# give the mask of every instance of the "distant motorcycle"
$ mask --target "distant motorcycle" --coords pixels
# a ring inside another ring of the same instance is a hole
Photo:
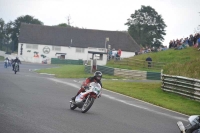
[[[81,92],[75,99],[75,101],[70,101],[70,109],[73,110],[77,108],[77,107],[80,108],[82,113],[84,113],[88,111],[91,107],[93,105],[94,101],[97,97],[99,98],[101,94],[101,85],[98,83],[92,82],[88,85],[90,86],[86,89],[86,92]]]
[[[15,61],[14,68],[14,73],[16,74],[19,69],[19,64],[16,62]]]
[[[190,116],[188,119],[188,120],[190,124],[189,124],[185,127],[181,121],[178,121],[177,124],[181,132],[182,133],[200,133],[200,115],[192,115],[194,116]]]

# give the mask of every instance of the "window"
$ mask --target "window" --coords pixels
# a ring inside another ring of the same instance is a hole
[[[95,59],[99,60],[103,60],[103,54],[95,54]]]
[[[38,49],[38,45],[33,44],[32,47],[32,49]]]
[[[33,48],[32,47],[32,45],[30,44],[26,44],[26,48],[29,49]]]
[[[100,48],[97,50],[101,51],[105,51],[105,48]]]
[[[52,46],[52,50],[55,51],[61,51],[61,47],[59,46]]]
[[[84,48],[76,48],[76,52],[79,53],[84,53]]]
[[[34,44],[26,44],[26,49],[38,49],[38,45]]]

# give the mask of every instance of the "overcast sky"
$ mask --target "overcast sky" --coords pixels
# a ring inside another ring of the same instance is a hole
[[[33,16],[41,21],[46,25],[56,25],[60,23],[67,23],[67,18],[70,14],[72,26],[76,26],[82,28],[93,29],[117,31],[123,30],[127,30],[127,26],[123,25],[125,24],[132,13],[141,8],[141,5],[150,6],[156,10],[160,14],[161,14],[167,26],[166,31],[167,35],[165,37],[164,45],[167,46],[170,40],[189,36],[190,34],[194,34],[194,30],[200,25],[200,0],[0,0],[0,16],[6,23],[10,21],[14,21],[18,17],[24,15],[29,15]]]

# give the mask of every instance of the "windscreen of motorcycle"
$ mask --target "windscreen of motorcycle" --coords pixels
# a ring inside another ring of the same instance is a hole
[[[98,95],[100,93],[101,89],[101,85],[98,83],[93,82],[91,83],[90,84],[91,89],[92,87],[92,91]]]
[[[199,116],[197,115],[192,115],[194,116],[190,116],[189,119],[188,119],[191,125],[194,125],[199,123]]]

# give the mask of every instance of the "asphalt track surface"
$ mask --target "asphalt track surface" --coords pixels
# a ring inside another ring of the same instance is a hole
[[[187,120],[187,116],[167,110],[118,94],[103,89],[103,94],[101,98],[95,100],[94,104],[88,112],[84,114],[78,109],[72,111],[69,107],[69,101],[71,97],[76,94],[81,83],[76,79],[59,79],[49,75],[44,75],[38,74],[30,70],[55,67],[57,66],[48,65],[24,63],[20,65],[20,72],[14,74],[10,67],[6,69],[3,66],[3,62],[0,62],[0,133],[180,133],[175,123],[181,119],[185,124]]]

